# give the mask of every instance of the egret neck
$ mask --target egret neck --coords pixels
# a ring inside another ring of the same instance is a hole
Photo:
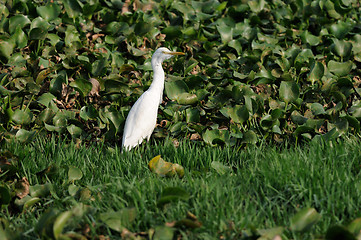
[[[156,58],[154,59],[152,59],[151,63],[153,71],[153,81],[149,88],[149,91],[155,92],[159,93],[160,103],[162,102],[162,97],[164,88],[164,84],[165,76],[164,71],[162,66],[162,62],[160,59]]]

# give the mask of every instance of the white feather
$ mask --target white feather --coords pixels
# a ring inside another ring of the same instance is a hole
[[[149,140],[150,137],[156,125],[157,115],[159,105],[162,100],[163,91],[164,87],[164,72],[162,66],[163,61],[172,57],[175,55],[184,55],[184,53],[172,52],[166,48],[160,48],[155,51],[152,57],[151,65],[154,73],[153,76],[153,81],[149,89],[141,95],[141,96],[135,103],[132,107],[128,115],[126,120],[122,142],[122,149],[129,150],[141,143],[145,139]]]

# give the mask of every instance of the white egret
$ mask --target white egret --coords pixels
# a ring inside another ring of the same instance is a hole
[[[159,106],[162,101],[164,86],[165,75],[162,66],[163,61],[171,58],[176,55],[186,55],[182,52],[173,52],[166,48],[162,47],[156,50],[152,56],[151,64],[153,71],[153,81],[148,90],[144,92],[132,107],[126,119],[122,141],[122,149],[129,150],[141,143],[145,139],[149,140],[152,133],[156,125],[157,115]]]

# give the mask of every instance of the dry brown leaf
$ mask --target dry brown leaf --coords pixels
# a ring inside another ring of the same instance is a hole
[[[128,230],[129,229],[123,228],[122,233],[121,231],[121,235],[122,239],[135,239],[136,237],[136,235]]]
[[[193,133],[190,138],[190,140],[201,140],[202,139],[200,135],[197,133]]]
[[[89,94],[87,95],[93,96],[97,96],[97,97],[101,95],[99,95],[100,89],[100,84],[98,80],[94,78],[90,78],[89,80],[92,84],[92,88]]]
[[[23,177],[20,181],[16,183],[16,187],[17,191],[16,192],[16,196],[21,199],[28,195],[29,193],[29,183],[26,177]]]
[[[105,35],[103,34],[93,34],[92,37],[92,41],[94,41],[98,39],[99,37],[103,37]]]
[[[109,240],[111,239],[107,236],[102,235],[98,235],[98,238],[96,239],[103,240]]]
[[[122,12],[121,10],[122,15],[126,13],[130,12],[129,7],[131,1],[130,0],[126,0],[123,5],[122,8]]]
[[[169,121],[165,120],[162,120],[159,125],[161,125],[159,126],[163,128],[166,127]]]
[[[176,139],[175,138],[172,142],[175,148],[176,146],[176,148],[179,147],[179,141]]]
[[[165,226],[170,227],[174,227],[176,223],[176,221],[171,221],[173,222],[167,222],[166,221]]]
[[[187,218],[192,220],[197,221],[197,219],[196,215],[195,215],[192,213],[188,211],[187,214]]]

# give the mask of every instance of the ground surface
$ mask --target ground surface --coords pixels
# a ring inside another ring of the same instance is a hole
[[[279,226],[285,227],[283,234],[288,237],[300,236],[289,229],[291,218],[301,209],[308,207],[314,208],[321,214],[321,219],[312,229],[310,233],[318,235],[324,234],[329,226],[336,224],[347,224],[359,216],[361,203],[360,173],[361,153],[358,142],[350,141],[343,143],[313,144],[309,146],[278,149],[274,147],[246,147],[245,149],[204,147],[198,144],[186,142],[175,148],[170,141],[163,145],[152,146],[148,144],[129,153],[121,153],[119,148],[97,147],[77,147],[73,144],[58,143],[54,140],[45,142],[39,141],[29,145],[10,144],[6,148],[19,156],[19,166],[18,178],[26,177],[31,185],[51,183],[52,189],[50,194],[37,195],[41,200],[22,212],[13,206],[5,208],[0,212],[0,216],[9,222],[9,229],[24,233],[23,237],[31,239],[39,235],[39,219],[52,208],[56,214],[69,210],[74,218],[67,218],[60,233],[76,232],[85,236],[97,236],[102,235],[117,239],[122,233],[122,226],[117,232],[109,219],[112,212],[123,212],[128,220],[119,220],[130,232],[147,234],[155,228],[166,225],[173,226],[174,222],[186,218],[187,212],[194,214],[197,219],[193,221],[194,231],[186,224],[176,234],[185,234],[190,238],[227,237],[236,237],[253,227],[260,229],[267,229]],[[181,164],[185,170],[185,175],[182,179],[159,177],[148,169],[148,162],[159,153],[165,161]],[[178,196],[171,196],[168,204],[162,205],[162,192],[169,187],[177,187]],[[50,166],[56,166],[54,172],[46,175],[38,173]],[[74,208],[79,207],[79,202],[90,207],[78,214]],[[70,168],[75,172],[80,170],[80,175],[68,172]]]

